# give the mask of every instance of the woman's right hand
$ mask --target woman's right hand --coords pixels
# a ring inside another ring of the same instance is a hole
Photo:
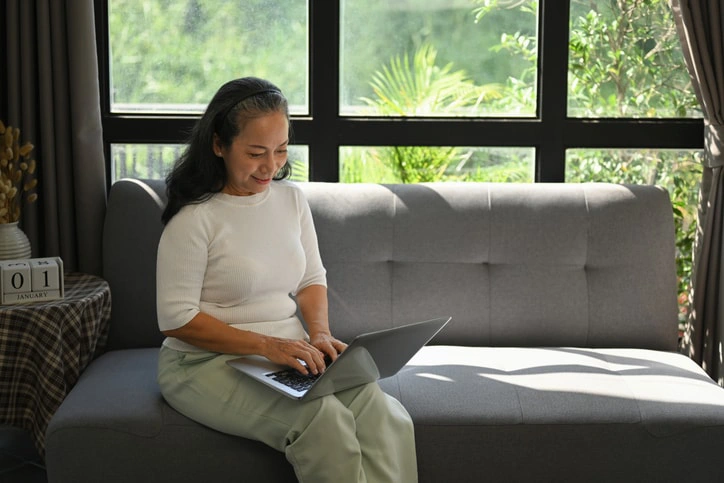
[[[306,375],[310,373],[316,375],[323,372],[326,368],[324,360],[324,354],[318,349],[306,341],[280,338],[268,336],[266,337],[263,351],[261,355],[276,363],[287,365]],[[305,361],[307,368],[299,361]]]

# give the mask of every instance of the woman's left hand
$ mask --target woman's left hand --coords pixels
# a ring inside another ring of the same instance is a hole
[[[337,356],[347,348],[347,344],[337,339],[327,332],[318,332],[310,335],[310,344],[330,357],[332,361],[336,360]]]

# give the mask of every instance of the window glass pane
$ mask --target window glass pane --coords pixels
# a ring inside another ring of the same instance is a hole
[[[668,0],[634,0],[625,2],[573,0],[571,4],[568,89],[568,114],[572,117],[640,117],[653,118],[676,117],[701,117],[700,110],[692,89]]]
[[[166,177],[176,160],[181,154],[186,145],[180,144],[111,144],[111,153],[112,182],[124,178],[155,179],[162,179]],[[299,181],[308,181],[308,147],[301,145],[290,145],[288,151],[288,159],[292,166],[292,180]]]
[[[292,114],[308,114],[308,0],[247,0],[243,2],[212,0],[108,0],[109,20],[111,111],[116,112],[201,112],[220,86],[231,79],[252,75],[268,79],[280,87],[288,98]]]
[[[537,1],[459,0],[341,0],[340,115],[402,116],[535,116],[536,107],[537,23]]]
[[[185,146],[178,144],[111,144],[111,156],[112,182],[124,178],[155,179],[160,179],[164,178]]]
[[[679,304],[679,321],[682,325],[688,317],[688,295],[690,291],[694,241],[695,237],[699,186],[701,180],[703,151],[655,150],[576,149],[567,151],[566,162],[566,182],[605,182],[660,185],[668,190],[673,203],[676,234],[677,267]]]
[[[460,147],[415,146],[382,146],[378,147],[340,147],[340,181],[346,183],[408,183],[450,181],[504,182],[532,182],[534,178],[535,158],[535,148]]]

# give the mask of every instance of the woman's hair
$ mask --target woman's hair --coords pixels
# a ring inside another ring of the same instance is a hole
[[[164,225],[185,205],[204,201],[223,189],[227,181],[227,173],[223,158],[216,156],[213,149],[214,136],[216,133],[221,147],[229,147],[234,139],[244,127],[247,121],[273,112],[283,112],[289,121],[288,102],[279,88],[265,80],[253,77],[247,77],[229,81],[219,89],[210,102],[205,112],[195,125],[185,149],[166,178],[168,202],[161,218]],[[274,176],[275,180],[287,178],[291,175],[291,168],[288,162]]]

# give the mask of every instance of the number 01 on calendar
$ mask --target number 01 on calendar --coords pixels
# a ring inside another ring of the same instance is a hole
[[[50,257],[29,259],[0,261],[0,304],[4,305],[25,303],[60,299],[64,298],[64,280],[63,263],[61,257]]]

